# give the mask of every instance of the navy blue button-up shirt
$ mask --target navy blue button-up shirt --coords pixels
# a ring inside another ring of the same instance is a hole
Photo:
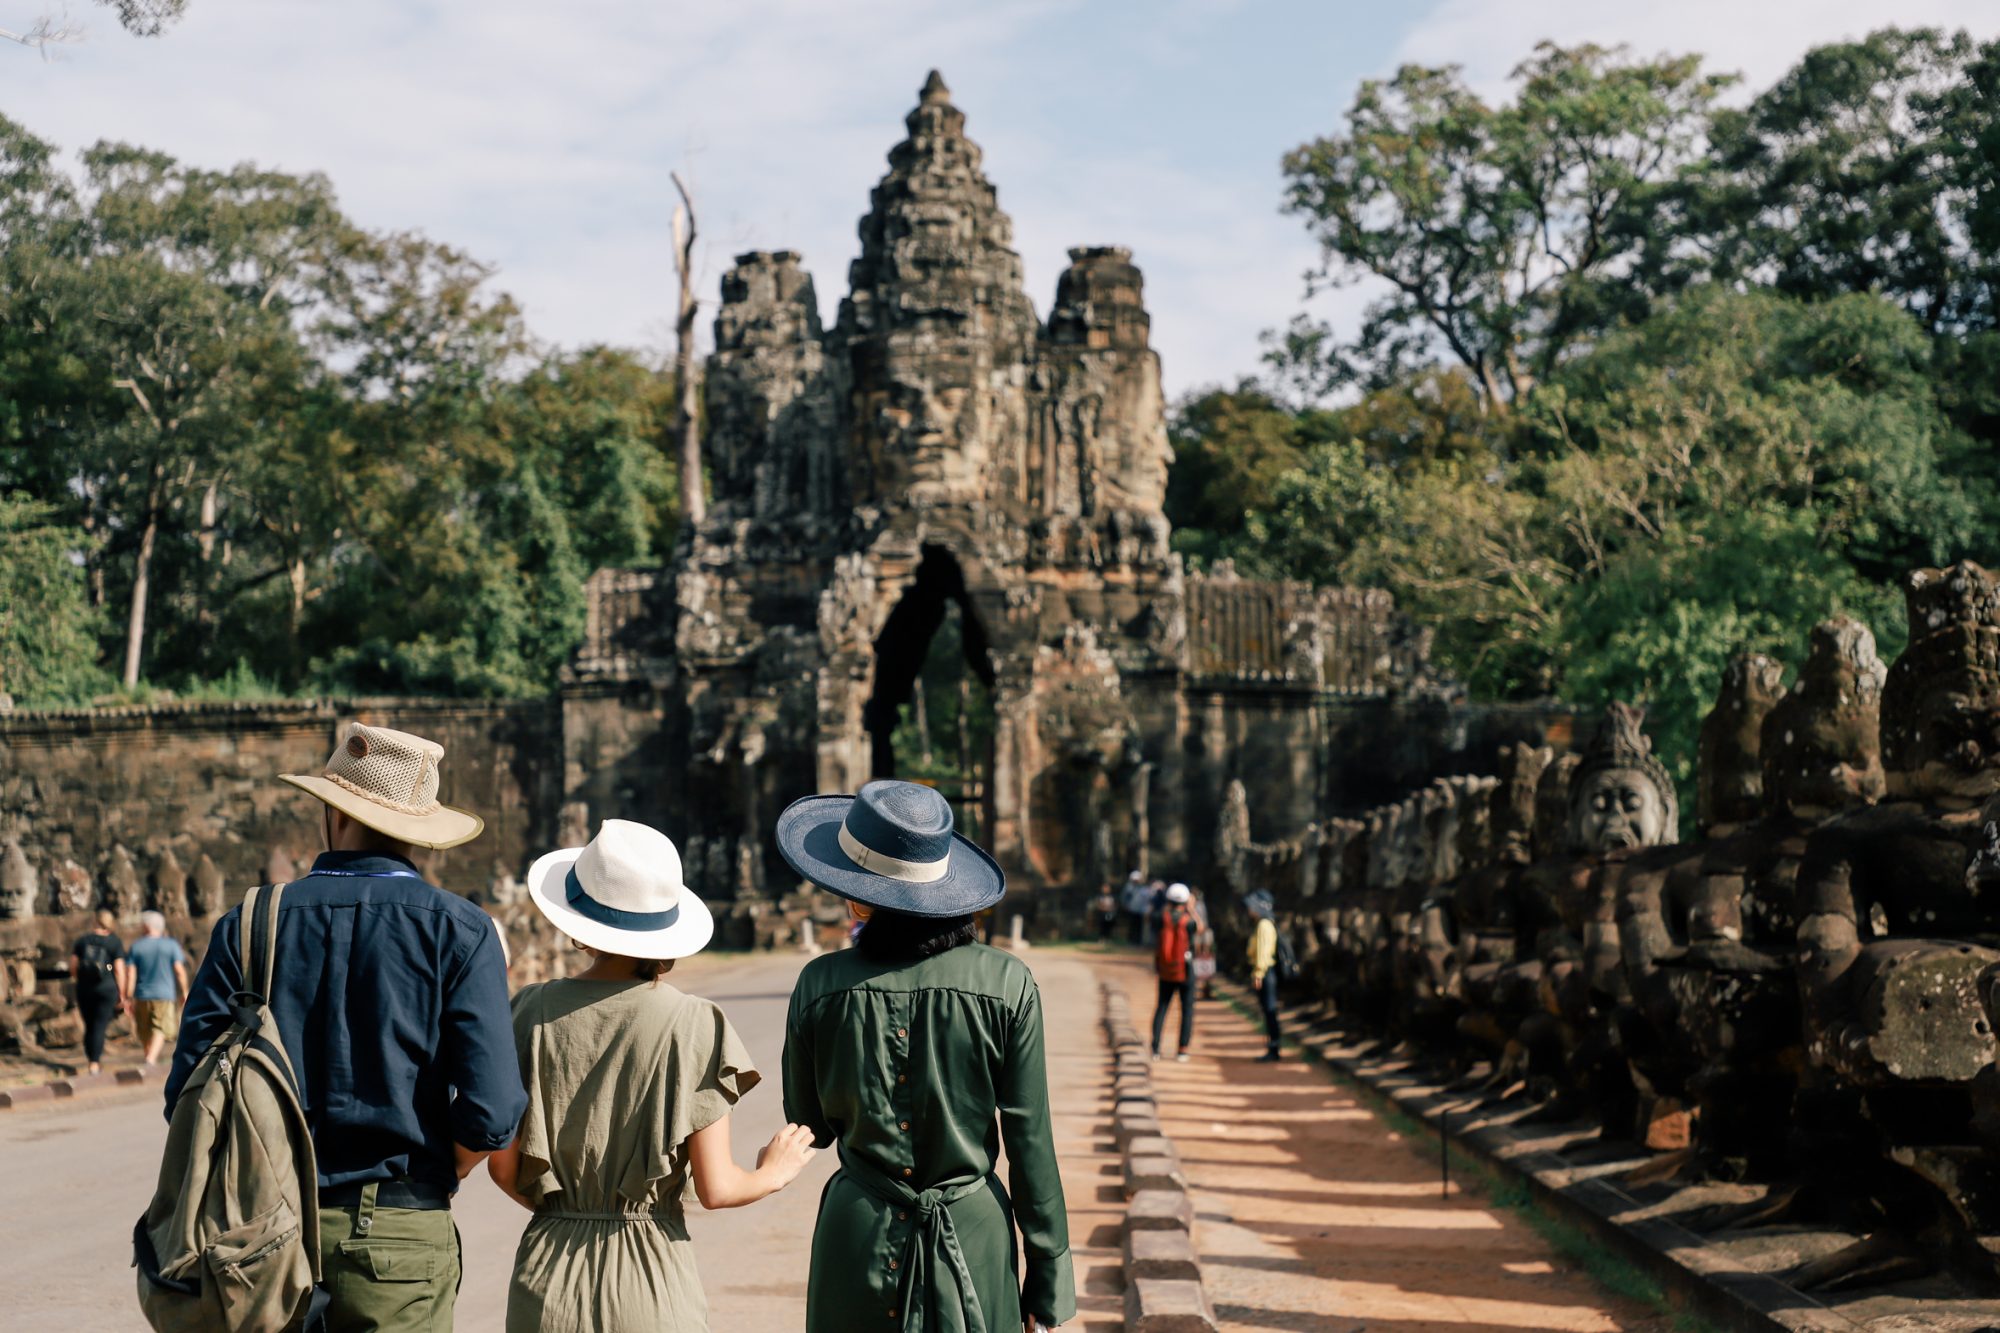
[[[329,852],[319,856],[310,874],[286,887],[279,915],[272,1013],[296,1076],[313,1135],[321,1187],[409,1177],[456,1189],[454,1142],[474,1151],[494,1150],[511,1142],[526,1104],[512,1032],[505,966],[496,926],[481,908],[426,883],[402,858],[371,853]],[[168,1114],[200,1057],[230,1022],[228,997],[240,987],[239,907],[221,917],[192,987],[165,1091]]]

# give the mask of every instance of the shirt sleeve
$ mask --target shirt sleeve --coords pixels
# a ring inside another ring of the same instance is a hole
[[[1000,1087],[1000,1125],[1010,1169],[1009,1187],[1026,1258],[1021,1307],[1051,1326],[1067,1322],[1076,1314],[1073,1263],[1070,1251],[1066,1207],[1053,1137],[1045,1064],[1043,1017],[1038,987],[1029,979],[1025,996],[1014,1015]]]
[[[812,1132],[815,1146],[822,1149],[831,1146],[835,1137],[820,1101],[812,1040],[808,1024],[801,1010],[799,989],[795,989],[788,1009],[785,1044],[781,1060],[784,1110],[788,1122],[803,1125]]]
[[[166,1116],[170,1119],[177,1099],[200,1058],[231,1021],[229,997],[240,989],[241,969],[235,950],[240,909],[233,909],[218,919],[202,963],[192,980],[164,1090]]]
[[[453,1141],[472,1152],[490,1152],[511,1143],[527,1104],[514,1037],[506,974],[496,929],[488,922],[465,927],[476,936],[466,958],[446,992],[441,1018],[440,1056],[445,1073],[455,1093],[450,1110]]]

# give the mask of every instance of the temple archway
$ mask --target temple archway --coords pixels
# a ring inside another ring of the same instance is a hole
[[[994,725],[992,668],[988,636],[975,610],[958,560],[944,547],[926,545],[913,580],[891,612],[874,644],[874,687],[863,709],[863,723],[870,736],[870,775],[874,778],[900,778],[932,784],[953,804],[960,830],[977,839],[989,828]]]

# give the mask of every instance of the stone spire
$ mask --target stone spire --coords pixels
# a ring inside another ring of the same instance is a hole
[[[1011,247],[1011,224],[981,168],[981,152],[964,134],[964,116],[951,102],[942,78],[933,71],[906,122],[908,137],[896,145],[859,228],[862,246],[832,341],[849,363],[854,499],[869,506],[970,506],[1020,492],[1025,466],[1022,444],[1030,429],[1029,377],[1040,326],[1024,289],[1020,259]]]
[[[982,150],[964,135],[965,116],[954,104],[939,72],[930,72],[917,105],[906,117],[907,138],[889,150],[889,170],[872,192],[870,209],[858,227],[863,250],[850,269],[851,292],[841,318],[855,336],[915,328],[947,336],[986,337],[1001,343],[1033,337],[1037,320],[1026,297],[1020,259],[1013,249],[1011,220],[998,206],[996,189],[982,171]]]

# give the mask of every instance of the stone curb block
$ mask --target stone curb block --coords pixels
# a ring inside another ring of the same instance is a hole
[[[1124,1241],[1125,1266],[1128,1279],[1169,1279],[1199,1283],[1200,1271],[1189,1234],[1179,1229],[1145,1229],[1127,1228]]]
[[[51,1100],[59,1095],[52,1084],[43,1084],[0,1091],[0,1108],[9,1108],[30,1103]]]
[[[1123,1146],[1127,1159],[1162,1158],[1171,1161],[1179,1170],[1180,1162],[1177,1151],[1171,1141],[1163,1135],[1133,1137]]]
[[[1125,1163],[1125,1187],[1128,1200],[1137,1193],[1148,1190],[1163,1189],[1185,1191],[1186,1182],[1176,1159],[1165,1157],[1136,1157],[1131,1155],[1128,1147]]]
[[[1191,1200],[1182,1189],[1160,1189],[1139,1192],[1128,1200],[1126,1230],[1178,1230],[1191,1233],[1193,1215]]]
[[[1156,1116],[1135,1114],[1115,1121],[1113,1128],[1114,1142],[1122,1155],[1131,1142],[1137,1139],[1160,1136],[1161,1126]]]
[[[1199,1281],[1158,1278],[1137,1278],[1127,1282],[1126,1293],[1126,1329],[1131,1333],[1213,1333],[1217,1326],[1209,1309]]]

